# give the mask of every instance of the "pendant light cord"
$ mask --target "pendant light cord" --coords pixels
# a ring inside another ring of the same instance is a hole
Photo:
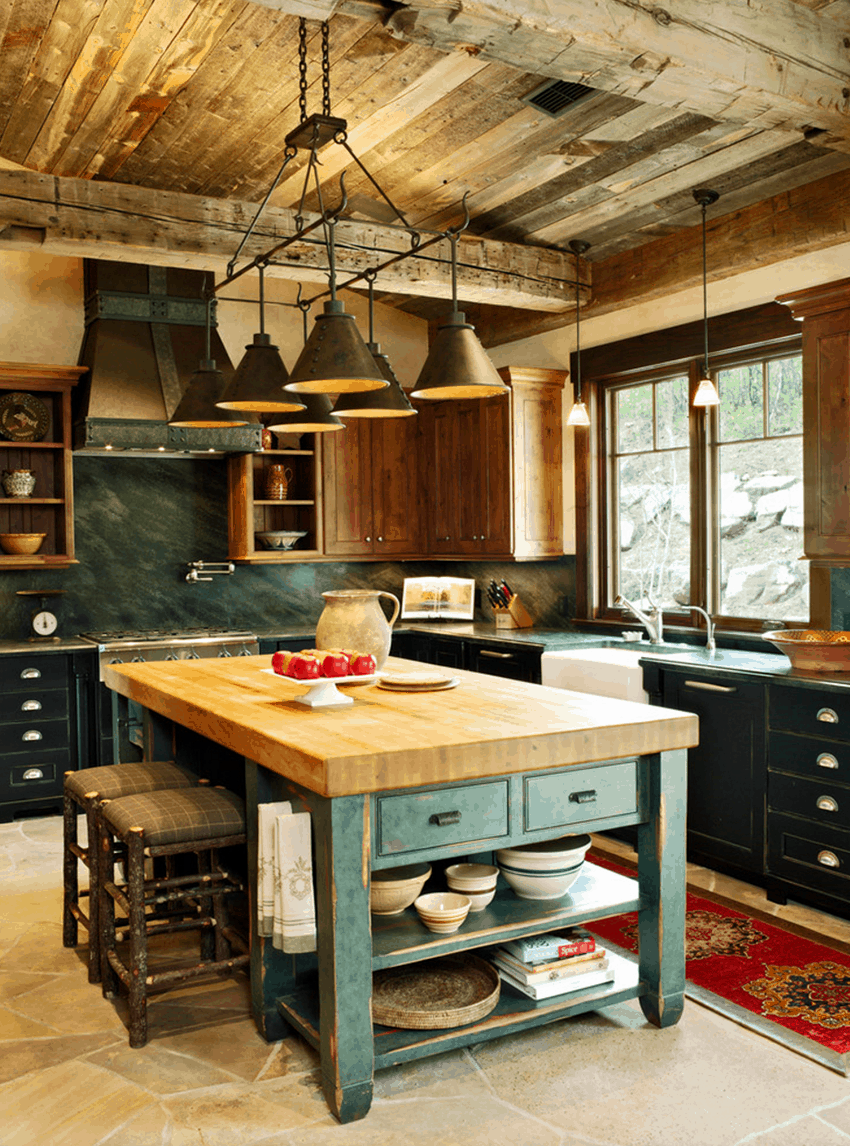
[[[708,377],[709,366],[708,347],[708,322],[707,299],[707,252],[706,229],[706,218],[707,202],[704,198],[701,203],[702,215],[702,247],[703,269],[703,292],[704,314],[704,368],[705,376]]]
[[[581,351],[580,344],[580,295],[579,260],[590,247],[590,243],[584,240],[571,240],[568,245],[575,257],[576,319],[576,371],[575,404],[582,403],[582,385],[580,355]]]

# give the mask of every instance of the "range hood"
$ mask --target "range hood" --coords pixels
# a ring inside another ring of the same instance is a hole
[[[75,451],[106,456],[207,456],[260,451],[262,427],[258,425],[205,429],[168,426],[168,422],[201,359],[206,357],[206,305],[203,290],[212,286],[212,275],[202,271],[85,259],[84,270],[85,306],[85,331],[78,361],[90,369],[75,389],[73,442]],[[210,339],[211,355],[228,381],[235,371],[213,322]]]

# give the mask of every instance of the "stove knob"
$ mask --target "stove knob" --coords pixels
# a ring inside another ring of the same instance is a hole
[[[186,659],[201,659],[197,652],[194,648],[190,648],[186,655]]]
[[[239,650],[238,656],[242,657],[247,656],[252,656],[251,650],[244,646]]]
[[[230,658],[232,654],[225,648],[223,648],[217,654],[218,658]]]
[[[179,659],[175,652],[168,652],[165,657],[165,661],[176,661]]]
[[[111,665],[115,665],[124,663],[122,658],[118,657],[112,657],[107,663]]]
[[[145,658],[141,655],[137,655],[131,658],[131,663],[145,663]]]

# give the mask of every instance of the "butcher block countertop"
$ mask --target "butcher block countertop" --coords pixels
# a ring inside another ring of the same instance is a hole
[[[394,693],[371,684],[340,686],[355,702],[347,707],[311,709],[294,701],[307,688],[282,676],[260,671],[271,667],[271,655],[239,658],[115,665],[106,670],[106,683],[120,694],[324,796],[343,796],[479,778],[690,747],[698,742],[698,720],[691,714],[456,670],[450,673],[461,680],[457,688],[423,693]],[[386,670],[422,672],[420,663],[390,657]]]

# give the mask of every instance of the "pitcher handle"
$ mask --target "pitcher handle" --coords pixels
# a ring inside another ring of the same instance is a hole
[[[399,614],[400,610],[400,603],[397,597],[391,593],[383,591],[380,591],[378,595],[382,597],[386,597],[390,599],[394,602],[394,609],[392,617],[388,622],[389,628],[391,629]]]

